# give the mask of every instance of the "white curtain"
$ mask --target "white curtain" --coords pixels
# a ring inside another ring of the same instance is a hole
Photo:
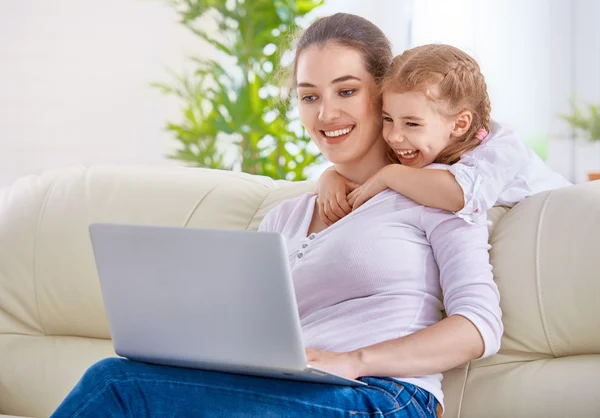
[[[587,170],[600,168],[600,144],[583,144],[573,148],[570,128],[557,116],[570,110],[569,100],[573,94],[588,102],[600,103],[600,24],[600,2],[592,0],[419,0],[414,2],[411,37],[411,46],[434,42],[450,43],[472,54],[479,62],[487,81],[493,108],[492,115],[495,119],[512,125],[526,142],[546,156],[549,165],[573,181],[583,181]]]

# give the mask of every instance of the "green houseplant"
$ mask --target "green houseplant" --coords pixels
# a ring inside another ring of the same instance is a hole
[[[194,70],[188,75],[174,75],[171,83],[154,83],[164,94],[176,96],[182,105],[181,121],[167,121],[166,127],[181,145],[170,157],[196,166],[223,169],[238,168],[245,172],[267,176],[277,179],[302,180],[306,178],[306,169],[322,158],[291,111],[296,104],[278,75],[284,67],[282,60],[291,49],[292,35],[299,30],[299,23],[305,15],[321,4],[324,0],[166,0],[180,16],[180,23],[218,50],[219,59],[190,57]],[[207,17],[216,25],[216,30],[205,30]],[[234,158],[227,161],[233,150]]]
[[[573,112],[568,115],[561,115],[561,118],[567,122],[571,127],[589,141],[600,141],[600,105],[590,105],[582,107],[572,104]],[[596,171],[594,172],[588,172],[588,178],[590,181],[595,180],[600,180],[600,171]]]

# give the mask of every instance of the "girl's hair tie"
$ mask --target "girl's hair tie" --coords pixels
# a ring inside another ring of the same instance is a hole
[[[483,141],[488,135],[488,131],[486,129],[482,128],[481,128],[476,132],[475,136],[479,141]]]

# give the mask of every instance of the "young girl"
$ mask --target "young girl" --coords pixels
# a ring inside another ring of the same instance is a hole
[[[320,212],[325,223],[329,226],[388,187],[423,205],[452,211],[469,223],[486,224],[487,211],[496,204],[512,206],[532,194],[572,184],[561,176],[549,169],[539,157],[518,138],[512,130],[490,120],[491,107],[484,78],[476,61],[466,53],[452,46],[434,44],[413,48],[396,57],[381,86],[383,106],[383,137],[390,147],[392,161],[400,163],[387,165],[361,186],[350,182],[329,168],[321,177],[318,187]]]

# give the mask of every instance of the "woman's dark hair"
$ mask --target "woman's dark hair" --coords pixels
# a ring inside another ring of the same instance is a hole
[[[373,77],[378,86],[382,80],[392,62],[392,51],[390,41],[378,27],[368,20],[356,15],[344,13],[337,13],[330,16],[321,18],[309,26],[301,36],[297,46],[294,58],[292,76],[292,84],[296,86],[298,59],[304,50],[314,45],[322,47],[331,42],[351,48],[361,53],[366,68]]]

